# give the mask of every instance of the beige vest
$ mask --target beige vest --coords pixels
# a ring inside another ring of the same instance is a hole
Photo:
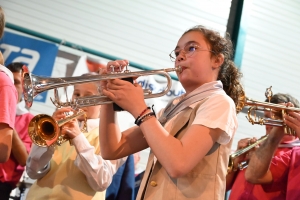
[[[210,151],[196,166],[196,167],[184,176],[179,178],[171,178],[162,166],[159,161],[154,162],[154,156],[152,152],[150,154],[144,177],[141,184],[137,199],[158,200],[193,200],[197,199],[210,200],[224,200],[226,183],[225,185],[229,153],[230,155],[230,148],[232,143],[232,139],[227,145],[219,145],[216,143]],[[175,120],[172,128],[170,134],[179,139],[183,137],[186,131],[193,121],[196,115],[196,111],[203,102],[200,102],[194,109],[188,108],[181,112]],[[186,156],[192,156],[191,154]]]
[[[75,166],[74,162],[76,158],[77,154],[76,150],[74,146],[70,146],[69,142],[65,142],[55,150],[54,154],[51,161],[50,170],[43,178],[37,180],[31,187],[29,191],[26,200],[49,200],[47,199],[55,200],[53,199],[62,200],[95,200],[105,200],[105,192],[95,192],[89,185],[84,174]],[[85,134],[86,137],[90,144],[95,147],[96,154],[100,154],[99,137],[99,131],[97,127],[90,132]]]

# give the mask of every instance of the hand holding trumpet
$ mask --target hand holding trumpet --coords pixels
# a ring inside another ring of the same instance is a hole
[[[142,88],[139,84],[135,83],[130,83],[130,82],[119,79],[110,79],[112,80],[102,81],[101,83],[102,93],[121,107],[129,112],[136,118],[145,107],[147,107],[144,100],[144,92]],[[101,70],[101,74],[109,72],[114,72],[122,70],[123,67],[129,64],[127,60],[117,60],[115,61],[108,62],[106,70]]]
[[[300,137],[300,113],[291,111],[288,111],[287,115],[284,115],[284,122],[285,124],[296,132],[296,135],[299,139]],[[291,107],[295,106],[293,104],[289,102],[288,104],[287,102],[287,107]]]
[[[236,167],[237,169],[238,164],[245,161],[249,161],[249,158],[250,160],[252,154],[258,147],[258,145],[256,146],[240,156],[234,159],[234,167]],[[247,147],[256,142],[258,140],[254,137],[252,138],[247,138],[241,139],[238,143],[237,147],[237,151],[238,151]]]
[[[60,127],[61,131],[61,135],[63,136],[65,135],[68,139],[72,139],[74,138],[81,133],[81,131],[78,125],[78,120],[75,118],[69,121],[65,124]],[[67,113],[74,112],[74,110],[70,107],[66,107],[59,109],[54,112],[52,116],[56,121],[63,119],[64,119],[69,116]]]
[[[249,138],[241,139],[238,143],[237,151],[230,155],[229,160],[228,169],[228,173],[231,173],[232,171],[236,171],[239,169],[241,170],[247,167],[247,164],[251,156],[253,151],[254,151],[258,148],[258,144],[263,141],[265,137],[264,137],[258,141],[254,136],[253,138]]]

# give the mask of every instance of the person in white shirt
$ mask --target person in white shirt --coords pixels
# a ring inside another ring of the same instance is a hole
[[[135,119],[136,126],[121,132],[111,105],[102,105],[101,112],[100,130],[99,132],[102,156],[106,159],[116,159],[142,150],[150,147],[151,149],[145,173],[138,192],[137,199],[144,199],[148,200],[157,199],[171,200],[176,199],[184,200],[209,199],[224,200],[228,159],[233,138],[238,125],[236,113],[242,109],[245,95],[240,79],[241,75],[232,60],[232,43],[227,34],[224,38],[220,33],[199,25],[186,31],[179,39],[174,49],[169,55],[177,69],[177,76],[186,93],[169,102],[165,109],[157,115],[146,105],[144,98],[144,92],[141,86],[137,84],[132,84],[124,80],[116,79],[101,82],[103,87],[103,94],[132,115]],[[129,64],[129,60],[118,60],[108,62],[107,67],[102,73],[115,71]]]
[[[80,199],[105,199],[105,190],[110,185],[113,176],[121,165],[126,161],[126,157],[115,160],[105,160],[101,157],[100,150],[98,132],[100,109],[101,105],[82,108],[86,112],[87,122],[87,133],[80,132],[80,124],[83,124],[84,118],[82,115],[76,119],[72,120],[61,127],[61,134],[66,134],[70,139],[70,143],[65,141],[61,146],[39,147],[33,144],[29,157],[27,161],[26,171],[31,179],[38,179],[31,187],[27,195],[27,199],[73,199],[71,200]],[[74,86],[73,98],[89,96],[94,95],[98,95],[98,88],[99,84],[92,82],[91,83],[79,84]],[[53,118],[57,120],[67,117],[65,113],[73,110],[68,107],[60,109],[53,113]],[[92,73],[82,75],[87,76]]]

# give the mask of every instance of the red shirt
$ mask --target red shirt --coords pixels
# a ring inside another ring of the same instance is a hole
[[[2,182],[6,182],[10,183],[13,187],[14,188],[19,181],[23,173],[24,169],[24,167],[18,164],[18,163],[12,154],[11,154],[9,159],[8,161],[4,163],[0,163],[0,181]],[[33,115],[29,113],[25,113],[27,114],[19,115],[15,116],[15,129],[19,135],[21,140],[22,140],[26,147],[28,153],[30,150],[32,142],[28,134],[28,125],[30,121],[33,117]]]
[[[300,177],[300,147],[295,147],[292,152],[291,157],[290,164],[291,166],[289,170],[288,179],[287,192],[286,199],[291,200],[299,200],[300,198],[300,181],[299,183]]]
[[[275,152],[274,156],[271,163],[270,169],[273,178],[273,182],[269,184],[265,184],[261,185],[257,184],[251,184],[245,180],[245,169],[239,172],[232,187],[230,195],[229,200],[276,200],[287,199],[287,186],[288,174],[293,165],[291,161],[293,151],[299,148],[295,147],[293,148],[278,148]]]

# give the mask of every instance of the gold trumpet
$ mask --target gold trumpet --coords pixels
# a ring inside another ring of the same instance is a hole
[[[234,159],[247,152],[261,143],[267,139],[268,135],[266,135],[262,137],[254,143],[248,146],[233,153],[229,156],[229,161],[227,171],[228,174],[235,170],[234,169]],[[246,161],[242,161],[244,162],[239,163],[236,170],[238,169],[241,170],[245,169],[248,165],[248,162]]]
[[[273,93],[271,89],[273,87],[271,86],[266,89],[265,95],[269,102],[262,102],[245,97],[241,98],[244,99],[237,109],[241,110],[245,106],[250,106],[246,117],[252,125],[257,124],[262,125],[266,125],[283,127],[285,134],[296,136],[295,131],[286,125],[283,120],[283,116],[289,111],[300,112],[300,108],[291,107],[287,107],[283,105],[270,103],[271,97],[272,99]],[[252,144],[230,155],[228,167],[227,172],[230,173],[233,169],[233,162],[235,158],[247,152],[259,144],[267,139],[267,135]],[[271,113],[271,117],[267,118],[257,117],[256,111],[266,111]],[[238,169],[242,170],[248,166],[248,162],[244,161],[244,162],[238,164]]]
[[[284,105],[269,103],[273,95],[272,89],[271,91],[272,86],[270,86],[270,87],[266,89],[265,95],[269,102],[263,102],[255,100],[245,97],[244,103],[241,105],[241,109],[245,106],[250,106],[246,117],[248,120],[252,125],[257,124],[261,125],[282,126],[283,126],[284,130],[286,134],[295,136],[295,131],[293,130],[285,124],[283,120],[283,116],[289,111],[300,112],[300,108],[290,107],[284,106]],[[256,111],[267,111],[271,113],[271,117],[270,118],[266,118],[258,117],[256,113]]]
[[[150,75],[161,75],[167,77],[167,86],[164,90],[159,93],[153,94],[151,90],[144,90],[144,95],[145,99],[150,98],[154,98],[162,96],[168,93],[171,88],[172,84],[171,78],[168,72],[175,72],[173,71],[181,72],[181,67],[179,66],[172,68],[156,70],[143,71],[131,72],[127,69],[122,73],[116,73],[97,75],[85,76],[73,77],[53,78],[37,76],[30,73],[27,67],[24,64],[22,71],[22,85],[24,97],[27,107],[31,107],[34,97],[40,93],[52,89],[73,85],[99,81],[103,80],[118,79],[129,78]],[[75,110],[81,107],[91,106],[103,104],[109,104],[114,102],[105,96],[98,95],[81,98],[70,102],[61,103],[56,94],[55,96],[55,100],[52,101],[56,107],[61,107],[70,106]]]
[[[80,110],[79,111],[70,116],[67,117],[63,119],[57,121],[52,117],[48,115],[44,114],[40,114],[35,116],[30,122],[28,128],[28,132],[32,142],[38,146],[42,147],[46,147],[50,146],[59,145],[59,146],[63,143],[69,140],[66,136],[60,134],[60,127],[67,123],[68,122],[82,115],[85,115],[85,111]],[[85,123],[84,127],[86,130],[86,116],[84,124]]]

